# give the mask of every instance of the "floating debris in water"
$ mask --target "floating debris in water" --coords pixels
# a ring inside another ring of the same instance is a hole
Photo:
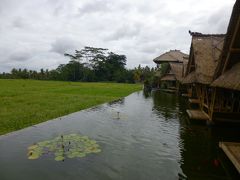
[[[127,118],[127,116],[125,114],[121,113],[118,111],[116,112],[114,112],[113,115],[113,119],[122,120],[126,120]]]
[[[50,154],[54,154],[56,162],[57,161],[63,161],[67,158],[80,158],[84,157],[89,154],[93,153],[97,153],[101,152],[100,146],[99,146],[95,140],[91,140],[86,136],[82,136],[78,134],[71,134],[67,135],[62,135],[51,140],[50,140],[39,142],[28,147],[28,159],[34,160],[44,155]]]

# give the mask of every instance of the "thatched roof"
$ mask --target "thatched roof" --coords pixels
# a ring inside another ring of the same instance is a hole
[[[169,72],[165,74],[161,77],[161,81],[181,81],[182,79],[182,73],[183,63],[169,63],[169,68],[167,72]]]
[[[240,91],[240,62],[239,62],[229,70],[224,73],[211,84],[211,85],[215,87],[219,87],[223,88],[236,90]]]
[[[174,73],[174,75],[176,79],[176,80],[181,81],[182,79],[182,75],[183,63],[169,63],[170,65],[171,71],[173,75]]]
[[[187,68],[189,57],[184,57],[182,71],[182,79],[184,77],[187,72]]]
[[[193,83],[197,81],[195,71],[192,72],[185,77],[181,82],[184,84],[189,84]]]
[[[153,61],[158,64],[169,62],[183,62],[184,57],[188,57],[188,55],[184,53],[179,50],[171,50],[155,58]]]
[[[215,73],[215,78],[216,78],[229,68],[235,63],[239,62],[240,60],[240,55],[236,56],[237,53],[231,52],[231,48],[234,49],[239,49],[240,47],[240,1],[238,0],[237,0],[233,8],[232,14],[230,20],[227,31],[226,37],[224,43],[223,50],[221,55],[221,59],[217,69]],[[240,53],[238,50],[238,54]],[[225,65],[225,70],[224,68]]]
[[[187,78],[187,77],[191,72],[195,71],[195,83],[208,84],[210,84],[213,80],[213,76],[218,63],[221,52],[222,46],[223,48],[224,35],[220,34],[209,34],[195,33],[191,33],[192,37],[192,41],[190,51],[190,55],[186,73],[185,78],[189,79],[193,79],[191,78]],[[190,83],[185,80],[183,80],[183,82],[188,83]]]
[[[172,74],[164,74],[166,75],[162,76],[161,81],[176,81],[176,79],[174,75]]]
[[[240,1],[238,0],[237,0],[234,6],[228,27],[226,37],[224,43],[223,50],[221,56],[220,61],[214,75],[215,80],[212,85],[218,87],[232,89],[236,90],[240,90],[240,84],[239,86],[240,78],[240,64],[239,66],[240,60]]]

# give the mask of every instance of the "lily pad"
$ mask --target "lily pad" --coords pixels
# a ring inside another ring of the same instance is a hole
[[[69,158],[80,158],[84,157],[89,154],[93,153],[97,153],[101,152],[100,146],[99,146],[95,140],[91,140],[89,137],[76,134],[70,134],[68,135],[62,135],[50,140],[39,142],[28,147],[28,159],[38,159],[39,157],[47,154],[54,155],[56,161],[61,161],[65,159],[66,157]]]
[[[81,157],[79,158],[84,157],[87,155],[84,153],[78,153],[77,157]]]
[[[32,153],[29,154],[28,159],[35,160],[33,159],[38,159],[39,158],[39,154],[37,153],[32,152]]]
[[[61,152],[57,152],[53,154],[56,156],[60,156],[64,154]]]
[[[65,159],[64,156],[56,156],[55,159],[57,161],[61,161]]]
[[[37,145],[42,146],[46,146],[52,142],[49,141],[45,141],[37,143]]]
[[[37,145],[32,145],[28,147],[28,150],[32,150],[37,148],[39,146]]]
[[[67,157],[69,158],[73,158],[76,157],[72,154],[68,154]]]
[[[96,149],[91,151],[94,153],[100,153],[101,151],[101,149]]]

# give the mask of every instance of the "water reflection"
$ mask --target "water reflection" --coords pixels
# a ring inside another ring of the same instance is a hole
[[[143,92],[144,99],[145,97],[146,99],[151,97],[151,93],[152,95],[151,91],[144,89]]]
[[[179,149],[181,156],[181,158],[179,162],[183,173],[179,173],[179,179],[240,179],[239,175],[233,166],[218,147],[218,141],[239,141],[240,133],[240,128],[236,127],[210,127],[203,125],[198,125],[193,122],[190,122],[187,116],[185,111],[187,107],[186,99],[170,94],[162,92],[157,91],[152,94],[154,104],[153,107],[153,113],[156,113],[159,117],[163,117],[167,119],[178,118],[179,126]]]
[[[181,142],[182,146],[180,148],[182,159],[181,167],[183,171],[189,179],[237,179],[240,177],[231,163],[229,164],[228,160],[223,158],[223,152],[219,149],[218,145],[219,141],[238,141],[238,137],[240,137],[239,128],[211,127],[204,125],[198,125],[194,122],[190,122],[187,117],[185,112],[181,112],[179,118],[179,123],[181,124],[180,135]],[[179,103],[180,111],[186,111],[186,102],[182,98]]]
[[[176,118],[178,114],[178,98],[175,96],[171,94],[163,92],[158,91],[154,91],[152,94],[153,102],[153,113],[155,113],[160,116],[158,117],[163,117],[167,120],[168,119]]]
[[[237,179],[239,178],[238,174],[234,168],[231,164],[229,164],[228,160],[223,158],[223,153],[218,147],[218,142],[224,139],[229,139],[227,138],[222,138],[225,137],[224,133],[232,131],[233,132],[226,136],[230,137],[230,134],[233,135],[230,139],[234,141],[234,138],[236,141],[236,135],[237,129],[220,129],[216,127],[215,128],[211,128],[203,126],[189,124],[187,125],[183,125],[180,131],[181,142],[182,146],[180,148],[182,158],[181,167],[186,176],[192,179],[196,179],[200,178],[205,179]],[[216,130],[218,133],[216,134]]]

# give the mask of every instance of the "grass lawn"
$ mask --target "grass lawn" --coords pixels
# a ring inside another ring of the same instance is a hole
[[[137,84],[102,83],[92,83],[70,82],[47,81],[25,80],[0,80],[0,134],[3,134],[36,124],[58,117],[103,103],[115,100],[128,95],[133,92],[141,89],[141,85]]]

